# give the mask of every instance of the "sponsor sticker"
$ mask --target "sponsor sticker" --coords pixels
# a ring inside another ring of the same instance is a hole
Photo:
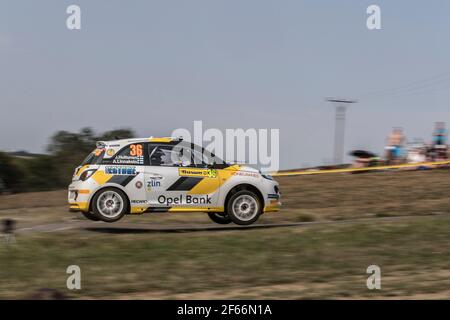
[[[137,189],[141,189],[143,185],[144,184],[140,181],[137,181],[135,184],[135,185]]]
[[[115,153],[114,149],[108,149],[106,153],[109,157],[110,155],[110,157],[114,155]]]
[[[158,198],[158,203],[170,206],[174,204],[203,204],[207,205],[213,203],[211,202],[212,198],[208,195],[202,196],[186,195],[182,195],[182,194],[176,197],[167,197],[161,194]]]
[[[245,176],[250,177],[257,178],[260,176],[256,173],[250,172],[242,172],[238,171],[234,173],[234,175],[239,176]]]
[[[140,165],[144,164],[144,157],[142,156],[134,156],[122,155],[118,155],[114,158],[113,163],[116,164],[136,164]]]
[[[146,204],[149,202],[146,200],[132,200],[131,203],[134,204]]]
[[[98,148],[94,150],[93,153],[94,155],[98,157],[104,150],[103,148]]]
[[[106,167],[105,168],[105,172],[106,174],[119,175],[136,175],[136,168],[134,167],[116,166],[108,166]]]
[[[193,169],[191,168],[187,169],[183,168],[179,168],[178,170],[179,172],[179,176],[198,177],[206,177],[213,178],[217,177],[218,171],[215,169]]]
[[[150,178],[147,182],[147,191],[149,191],[160,188],[161,187],[161,183],[158,178]]]

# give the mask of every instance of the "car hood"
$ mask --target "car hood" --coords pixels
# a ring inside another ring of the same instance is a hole
[[[244,172],[259,173],[259,170],[256,169],[252,167],[246,166],[241,166],[239,170]]]

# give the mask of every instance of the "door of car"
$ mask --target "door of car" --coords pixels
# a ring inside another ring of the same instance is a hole
[[[148,149],[149,164],[145,169],[145,185],[147,197],[147,202],[150,207],[175,208],[179,209],[188,208],[213,208],[217,206],[218,198],[219,178],[216,170],[211,168],[200,160],[195,158],[195,154],[191,144],[149,144]]]
[[[114,149],[107,149],[102,162],[104,173],[100,178],[101,183],[119,184],[124,188],[128,196],[129,196],[131,205],[134,206],[145,203],[145,193],[143,188],[145,164],[145,143],[139,142],[132,143],[124,147],[115,154],[114,153]]]

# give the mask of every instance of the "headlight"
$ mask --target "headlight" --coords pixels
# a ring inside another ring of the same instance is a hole
[[[262,173],[262,177],[269,180],[273,180],[273,177],[271,175],[263,174]]]
[[[96,169],[91,169],[84,171],[80,176],[80,180],[83,181],[87,180],[89,178],[95,173]]]

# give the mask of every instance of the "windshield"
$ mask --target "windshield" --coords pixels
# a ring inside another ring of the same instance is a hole
[[[88,165],[100,164],[101,160],[102,161],[105,151],[105,149],[99,149],[97,148],[86,157],[81,164],[81,166]]]

